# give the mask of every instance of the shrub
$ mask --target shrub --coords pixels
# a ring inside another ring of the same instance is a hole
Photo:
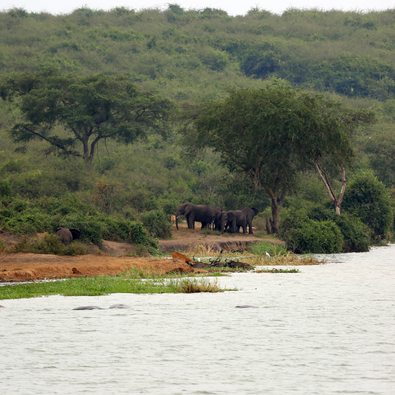
[[[102,214],[93,209],[92,206],[81,203],[74,195],[68,195],[64,199],[50,198],[45,198],[38,200],[27,200],[19,197],[3,200],[0,206],[0,225],[6,230],[13,234],[34,234],[41,232],[55,233],[58,227],[77,228],[81,231],[81,241],[87,243],[91,242],[101,248],[103,239],[115,241],[125,241],[135,244],[140,244],[152,249],[158,249],[158,243],[143,227],[141,223],[122,218]],[[151,224],[153,230],[160,236],[165,235],[166,229],[163,224],[166,217],[163,212],[158,212],[151,217],[155,219]],[[170,228],[170,223],[165,224]]]
[[[147,230],[144,229],[142,224],[138,222],[131,222],[130,225],[130,229],[128,237],[128,242],[132,244],[139,244],[144,245],[148,247],[152,250],[153,249],[157,250],[159,246],[157,240],[156,240],[149,235]]]
[[[286,243],[288,249],[298,253],[337,253],[342,251],[343,243],[343,236],[339,228],[335,223],[328,221],[323,221],[317,222],[310,219],[304,209],[298,210],[290,209],[285,216],[280,225],[280,236]]]
[[[299,251],[296,252],[306,253],[308,252],[315,253],[338,253],[342,251],[343,244],[343,236],[339,228],[335,223],[328,221],[315,222],[311,220],[311,222],[305,224],[299,231]]]
[[[339,227],[344,239],[344,243],[342,252],[365,252],[369,251],[369,239],[368,228],[356,217],[344,211],[344,209],[340,216],[333,211],[319,206],[309,212],[309,217],[314,220],[329,220],[335,223]]]
[[[86,254],[86,247],[82,244],[78,242],[73,242],[68,246],[64,246],[60,237],[55,234],[47,234],[43,240],[31,240],[29,241],[26,237],[16,244],[9,250],[7,252],[15,253],[20,252],[29,252],[39,254],[69,255],[73,256],[78,255],[82,255]]]
[[[164,239],[168,239],[172,237],[171,224],[167,215],[161,210],[153,210],[148,212],[147,212],[140,215],[140,220],[142,221],[143,225],[148,231],[151,236],[157,238]]]
[[[30,235],[38,233],[47,231],[50,225],[50,217],[44,213],[42,213],[36,210],[28,210],[24,212],[17,216],[14,216],[4,221],[4,229],[9,232],[15,234],[20,234],[18,235],[26,234]]]
[[[378,241],[384,239],[392,224],[393,216],[389,195],[385,188],[384,184],[377,180],[377,179],[372,173],[366,173],[357,177],[351,182],[343,201],[342,209],[356,216],[371,229],[372,235],[372,239]]]

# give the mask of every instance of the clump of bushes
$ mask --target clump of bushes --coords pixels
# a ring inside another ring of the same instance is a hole
[[[364,173],[353,180],[349,186],[342,205],[343,209],[359,218],[365,224],[369,227],[372,241],[379,242],[385,238],[390,229],[393,220],[393,216],[390,197],[384,185],[371,173]]]
[[[336,214],[333,210],[325,209],[321,206],[320,207],[316,207],[309,212],[309,218],[319,221],[322,220],[330,221],[334,223],[339,227],[344,239],[344,243],[342,252],[365,252],[369,251],[369,229],[360,219],[350,214],[343,210],[341,215]]]
[[[85,246],[79,242],[74,242],[67,246],[64,246],[60,237],[55,234],[47,234],[43,240],[28,240],[26,237],[6,251],[10,253],[27,252],[39,254],[69,255],[73,256],[86,254],[87,251]]]
[[[81,232],[80,242],[93,243],[101,248],[103,239],[114,241],[124,241],[134,244],[143,245],[152,250],[156,250],[158,246],[157,240],[149,234],[140,222],[114,216],[109,216],[101,213],[91,206],[80,202],[72,195],[68,195],[64,199],[50,198],[29,200],[18,197],[0,200],[0,227],[12,234],[29,235],[46,232],[54,234],[59,227],[72,228],[78,228]]]
[[[169,216],[168,216],[161,210],[153,210],[148,212],[147,212],[140,215],[140,219],[144,226],[148,231],[151,236],[155,238],[168,239],[172,238],[171,224],[169,220]]]
[[[286,243],[288,249],[298,253],[304,253],[308,252],[315,253],[361,252],[365,252],[369,250],[369,241],[368,228],[356,217],[346,212],[339,215],[332,210],[320,206],[315,208],[308,212],[303,209],[298,210],[290,209],[284,217],[280,225],[280,236]]]
[[[288,249],[296,253],[338,253],[342,251],[344,243],[344,238],[338,226],[332,222],[328,221],[315,221],[310,219],[305,209],[297,210],[290,209],[286,214],[280,225],[280,236],[286,243]]]

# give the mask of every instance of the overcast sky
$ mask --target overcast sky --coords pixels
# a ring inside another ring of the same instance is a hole
[[[170,1],[170,4],[177,4],[186,10],[191,9],[202,9],[207,7],[221,9],[225,11],[230,15],[245,15],[252,8],[257,7],[279,14],[289,8],[305,9],[316,8],[324,10],[334,9],[348,11],[356,11],[365,12],[371,10],[383,10],[395,8],[394,0],[333,0],[329,1],[317,0],[278,0],[270,1],[242,0],[180,0],[178,1]],[[61,1],[57,0],[0,0],[0,10],[3,11],[12,8],[23,8],[30,12],[47,12],[53,14],[68,14],[77,8],[86,7],[95,10],[109,10],[119,6],[137,10],[145,8],[155,8],[166,9],[169,2],[154,0],[138,1],[134,0],[71,0]]]

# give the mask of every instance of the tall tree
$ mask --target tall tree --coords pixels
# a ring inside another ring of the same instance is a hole
[[[72,155],[82,157],[86,164],[91,162],[95,154],[98,142],[104,139],[113,139],[122,143],[128,144],[145,135],[148,128],[162,130],[172,104],[169,100],[162,98],[151,92],[141,91],[124,76],[110,76],[99,74],[86,77],[81,77],[74,74],[62,74],[55,69],[48,68],[32,73],[28,72],[9,76],[0,81],[0,95],[2,99],[10,101],[17,100],[24,118],[23,122],[15,124],[10,131],[13,141],[25,145],[30,141],[37,138],[44,140],[49,144],[48,152],[60,152],[66,155]],[[60,126],[64,128],[67,137],[61,137],[55,133],[55,126]]]
[[[229,95],[224,100],[218,101],[205,100],[195,105],[184,105],[182,119],[186,121],[183,131],[185,137],[184,141],[191,151],[205,147],[211,147],[221,155],[221,159],[231,172],[244,172],[254,181],[256,188],[263,188],[271,199],[272,220],[272,230],[278,234],[279,220],[279,201],[296,186],[299,174],[312,166],[323,171],[323,164],[333,165],[335,163],[344,167],[350,163],[353,157],[353,151],[350,139],[357,126],[362,123],[374,121],[374,114],[367,110],[352,110],[339,103],[327,99],[321,95],[314,95],[282,85],[276,82],[264,89],[258,90],[249,89],[229,90]]]

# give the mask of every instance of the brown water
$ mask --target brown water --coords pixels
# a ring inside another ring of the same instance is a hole
[[[0,390],[2,394],[272,394],[280,395],[395,394],[395,245],[373,249],[368,253],[327,256],[335,263],[318,266],[301,267],[299,274],[236,274],[218,279],[222,286],[237,287],[240,291],[215,294],[170,295],[146,295],[118,294],[101,297],[52,297],[18,300],[6,300],[1,302],[6,308],[0,310]],[[88,304],[107,307],[115,303],[129,304],[131,309],[78,311],[71,309]],[[258,308],[237,309],[236,305],[252,305]]]

